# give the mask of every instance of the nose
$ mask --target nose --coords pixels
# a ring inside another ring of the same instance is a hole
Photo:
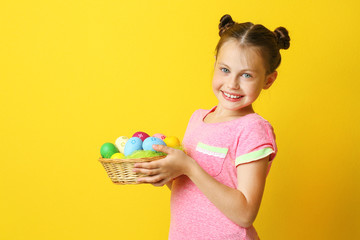
[[[232,77],[231,76],[228,80],[227,85],[230,89],[232,89],[236,90],[240,88],[240,85],[238,80],[236,76]]]

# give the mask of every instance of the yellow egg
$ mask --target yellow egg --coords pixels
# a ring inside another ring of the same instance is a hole
[[[122,159],[126,156],[122,153],[116,153],[112,155],[111,158],[112,159]]]
[[[172,147],[176,147],[180,146],[180,142],[178,138],[174,136],[170,136],[168,137],[167,137],[163,140],[166,144],[167,146]]]

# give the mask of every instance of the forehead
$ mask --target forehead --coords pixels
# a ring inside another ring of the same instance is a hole
[[[264,63],[261,55],[260,48],[252,46],[241,45],[239,41],[235,40],[229,40],[224,43],[221,48],[218,54],[217,59],[218,61],[226,64],[234,68],[238,67],[241,68],[245,68],[261,70],[265,71]]]

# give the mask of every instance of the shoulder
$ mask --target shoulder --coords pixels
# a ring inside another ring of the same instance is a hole
[[[251,113],[253,114],[249,114],[245,116],[245,122],[250,123],[254,122],[259,123],[261,122],[262,123],[270,124],[268,120],[267,120],[263,117],[257,113]]]
[[[247,116],[241,122],[241,129],[237,133],[237,141],[233,144],[235,144],[234,148],[237,149],[237,155],[249,153],[255,150],[258,150],[266,146],[265,145],[271,146],[274,151],[276,148],[276,137],[273,128],[269,122],[258,114],[252,114]]]
[[[195,119],[199,119],[205,116],[210,110],[204,109],[199,109],[195,110],[192,114],[190,118],[190,121]]]
[[[252,114],[244,121],[244,125],[241,130],[236,143],[236,164],[246,163],[252,161],[256,160],[271,154],[270,161],[273,160],[277,152],[276,139],[275,134],[273,128],[269,122],[258,114]]]
[[[243,134],[250,133],[255,134],[253,133],[261,134],[265,134],[271,136],[273,135],[274,130],[272,126],[269,121],[268,121],[260,115],[256,113],[252,114],[250,114],[244,118],[244,121],[242,121]]]

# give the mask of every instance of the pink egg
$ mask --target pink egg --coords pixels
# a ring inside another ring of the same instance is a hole
[[[158,134],[155,134],[152,136],[160,139],[163,140],[167,137],[166,136],[160,133],[156,133]]]
[[[134,133],[132,137],[137,137],[141,139],[143,142],[147,137],[148,139],[149,135],[147,133],[139,131],[139,132]]]

